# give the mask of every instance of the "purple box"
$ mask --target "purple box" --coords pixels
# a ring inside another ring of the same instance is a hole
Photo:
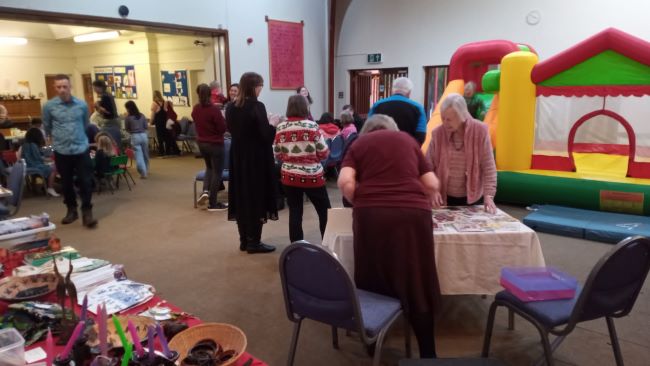
[[[549,300],[570,299],[574,297],[579,282],[571,276],[552,267],[511,267],[509,268],[502,268],[501,273],[500,284],[519,299],[524,302]]]

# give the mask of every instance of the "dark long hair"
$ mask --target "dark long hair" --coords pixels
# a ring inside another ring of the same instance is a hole
[[[309,116],[309,111],[306,98],[305,98],[298,94],[289,97],[286,113],[286,117],[297,117],[305,119]]]
[[[45,140],[43,134],[43,133],[39,128],[33,127],[26,132],[24,139],[24,143],[33,143],[40,147],[45,146]]]
[[[141,113],[140,112],[137,106],[134,101],[130,100],[125,103],[125,107],[127,111],[130,116],[140,116]]]
[[[212,105],[211,98],[211,89],[207,84],[203,83],[203,84],[198,85],[196,91],[198,95],[199,99],[199,102],[201,106],[208,106]]]
[[[307,86],[302,85],[296,89],[296,93],[299,94],[300,94],[301,89],[304,88],[306,89],[308,94],[306,98],[309,103],[309,105],[313,104],[313,101],[309,91],[310,90],[305,87]]]
[[[256,98],[257,96],[255,91],[256,87],[263,85],[263,80],[262,76],[254,72],[247,72],[242,75],[239,83],[240,87],[239,95],[237,97],[235,101],[235,107],[241,107],[244,105],[246,98]]]

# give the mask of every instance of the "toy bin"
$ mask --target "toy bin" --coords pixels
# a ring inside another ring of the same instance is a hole
[[[14,328],[8,328],[6,329],[0,329],[0,365],[5,366],[25,366],[24,349],[24,345],[25,341],[18,331]]]
[[[519,268],[502,268],[501,273],[500,283],[506,290],[510,292],[523,302],[566,299],[570,299],[574,297],[579,282],[571,276],[552,267],[538,267],[534,268],[526,267]]]

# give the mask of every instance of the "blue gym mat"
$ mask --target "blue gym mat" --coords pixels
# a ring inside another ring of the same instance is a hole
[[[535,211],[524,218],[523,223],[534,230],[560,235],[610,243],[616,243],[625,238],[631,236],[640,235],[650,237],[650,217],[580,209],[549,205],[534,205]]]

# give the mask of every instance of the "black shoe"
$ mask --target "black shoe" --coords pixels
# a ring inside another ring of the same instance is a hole
[[[97,223],[98,223],[96,219],[94,219],[92,213],[92,209],[82,209],[82,221],[84,226],[89,228],[93,228],[96,227]]]
[[[68,210],[66,216],[62,219],[61,223],[64,225],[70,224],[78,219],[78,212],[76,207],[68,207]]]
[[[244,252],[247,251],[247,244],[244,242],[240,242],[240,248],[239,246],[240,251]]]
[[[220,211],[224,211],[228,209],[228,204],[220,203],[218,203],[213,206],[208,206],[207,210],[211,212]]]
[[[247,253],[250,254],[263,253],[267,253],[275,251],[275,246],[265,244],[260,242],[259,244],[251,245],[249,244],[246,249]]]

